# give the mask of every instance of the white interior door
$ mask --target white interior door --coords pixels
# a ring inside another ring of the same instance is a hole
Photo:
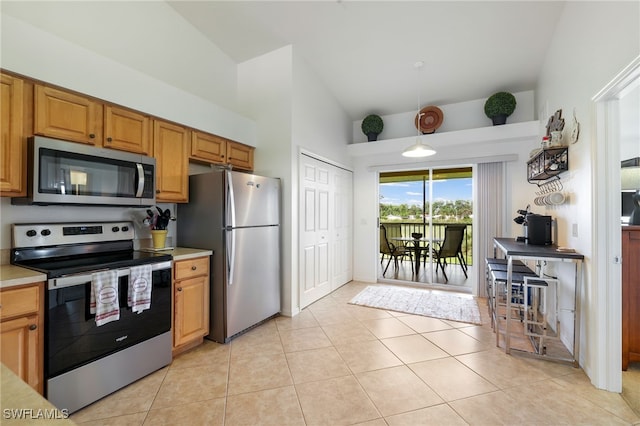
[[[300,284],[300,307],[303,308],[350,281],[353,275],[353,222],[352,218],[353,180],[352,172],[302,154],[299,161],[300,167],[300,207],[300,254],[299,258]]]
[[[330,256],[329,252],[331,247],[329,230],[330,224],[332,198],[330,192],[330,174],[329,165],[304,155],[300,155],[300,186],[301,190],[300,203],[300,255],[299,259],[300,281],[300,304],[301,308],[326,295],[331,291]]]
[[[332,291],[338,288],[351,280],[353,275],[352,236],[353,232],[352,225],[352,204],[353,194],[352,187],[353,177],[351,172],[335,167],[332,172],[333,176],[333,221],[332,238],[333,248],[332,252],[333,258],[331,288]]]

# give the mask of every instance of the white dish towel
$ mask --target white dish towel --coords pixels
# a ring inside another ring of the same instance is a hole
[[[150,308],[151,304],[152,280],[152,269],[151,265],[141,265],[130,268],[128,291],[128,306],[132,308],[132,312],[140,313],[145,310]]]
[[[112,321],[119,320],[120,316],[118,290],[118,278],[116,270],[96,272],[92,274],[92,282],[90,296],[90,313],[95,314],[95,319],[97,326],[101,326]]]

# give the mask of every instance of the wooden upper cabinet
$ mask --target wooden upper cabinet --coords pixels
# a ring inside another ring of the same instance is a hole
[[[147,155],[152,155],[151,144],[150,118],[146,115],[130,110],[114,106],[104,106],[104,136],[103,147]]]
[[[0,112],[1,118],[0,122],[1,142],[0,151],[0,196],[23,196],[26,192],[26,139],[23,133],[25,119],[24,114],[24,90],[25,86],[23,80],[4,74],[0,74],[0,89],[1,87]]]
[[[188,202],[188,160],[189,132],[187,128],[160,120],[153,120],[153,150],[156,161],[156,201],[161,202],[169,202],[173,203]]]
[[[93,145],[99,145],[102,138],[102,104],[90,98],[64,91],[41,85],[35,85],[34,133],[60,139]]]
[[[191,158],[213,163],[225,163],[227,140],[218,136],[194,130],[192,131],[191,144]]]
[[[246,145],[231,141],[227,141],[226,156],[227,154],[227,163],[235,167],[233,168],[249,171],[253,171],[254,164],[253,161],[254,148]]]

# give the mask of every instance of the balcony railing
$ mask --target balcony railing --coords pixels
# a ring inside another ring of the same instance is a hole
[[[429,224],[423,225],[422,223],[393,221],[381,221],[381,224],[385,225],[387,232],[387,237],[390,239],[397,237],[411,237],[411,233],[421,233],[426,236],[430,235],[435,239],[443,240],[445,235],[445,230],[446,226],[453,223],[460,224],[456,222],[432,222],[433,229],[431,233]],[[466,224],[465,235],[462,246],[462,252],[467,265],[473,265],[472,247],[473,229],[472,224]],[[457,258],[452,263],[458,263]]]

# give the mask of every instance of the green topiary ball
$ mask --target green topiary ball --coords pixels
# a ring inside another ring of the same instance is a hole
[[[499,92],[490,96],[485,103],[484,108],[485,113],[487,117],[492,118],[501,115],[509,116],[513,113],[516,107],[516,100],[514,96],[510,93],[506,92]]]
[[[382,118],[380,116],[372,114],[365,117],[361,125],[361,128],[364,134],[374,133],[378,134],[382,132],[384,126]]]

